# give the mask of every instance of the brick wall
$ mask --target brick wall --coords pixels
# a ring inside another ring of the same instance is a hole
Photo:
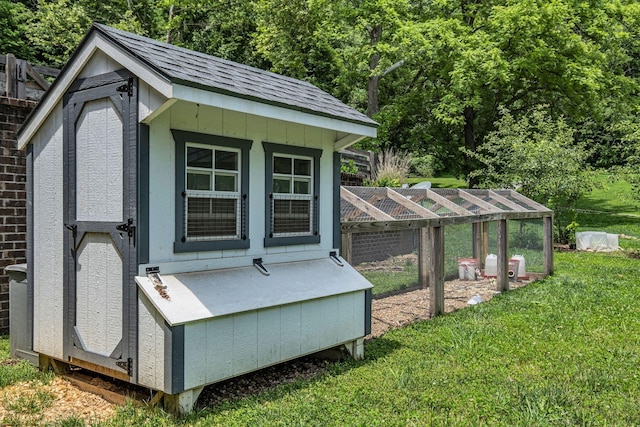
[[[16,133],[28,115],[38,102],[4,97],[0,97],[0,334],[9,334],[9,279],[4,270],[6,266],[26,262],[26,159],[24,153],[17,149]]]
[[[354,265],[364,262],[380,261],[392,256],[407,254],[411,253],[416,249],[418,244],[417,235],[418,230],[398,230],[394,231],[373,232],[365,233],[352,233],[351,262]]]

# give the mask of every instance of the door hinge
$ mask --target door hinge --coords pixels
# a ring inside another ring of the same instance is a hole
[[[126,232],[129,238],[131,244],[131,239],[133,239],[133,244],[135,247],[135,235],[136,227],[133,223],[133,219],[129,218],[126,223],[121,224],[116,226],[117,231]]]
[[[126,83],[122,85],[117,87],[116,90],[119,92],[126,92],[130,98],[133,94],[133,79],[131,76]]]
[[[128,358],[127,361],[118,361],[117,360],[116,365],[126,371],[127,371],[127,373],[130,377],[133,376],[133,362],[132,358]]]

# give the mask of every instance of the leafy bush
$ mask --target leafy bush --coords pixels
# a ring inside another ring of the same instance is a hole
[[[562,241],[568,240],[570,232],[567,228],[575,219],[575,207],[579,198],[593,188],[593,174],[586,168],[585,161],[589,154],[585,145],[574,141],[574,130],[561,118],[553,120],[541,106],[517,118],[506,110],[501,111],[503,115],[496,125],[496,131],[490,133],[476,153],[467,150],[467,154],[479,161],[483,166],[472,173],[473,177],[478,178],[483,188],[507,188],[515,190],[536,201],[553,209],[557,238]]]
[[[436,173],[440,171],[441,167],[440,163],[435,156],[431,155],[425,155],[423,156],[412,157],[411,160],[410,173],[415,176],[424,177],[433,177]]]
[[[359,170],[353,159],[349,159],[348,161],[344,162],[341,163],[341,173],[351,174],[353,175],[358,174]]]

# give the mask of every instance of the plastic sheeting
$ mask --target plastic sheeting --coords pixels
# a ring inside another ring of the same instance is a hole
[[[576,232],[576,250],[586,250],[600,252],[607,252],[619,250],[618,238],[618,234],[611,234],[604,232],[589,231],[585,232]]]

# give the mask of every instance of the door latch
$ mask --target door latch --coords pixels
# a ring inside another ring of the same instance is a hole
[[[126,223],[121,224],[116,226],[117,231],[126,232],[129,238],[129,243],[133,238],[133,244],[135,247],[135,235],[136,227],[133,223],[133,219],[129,218]]]

